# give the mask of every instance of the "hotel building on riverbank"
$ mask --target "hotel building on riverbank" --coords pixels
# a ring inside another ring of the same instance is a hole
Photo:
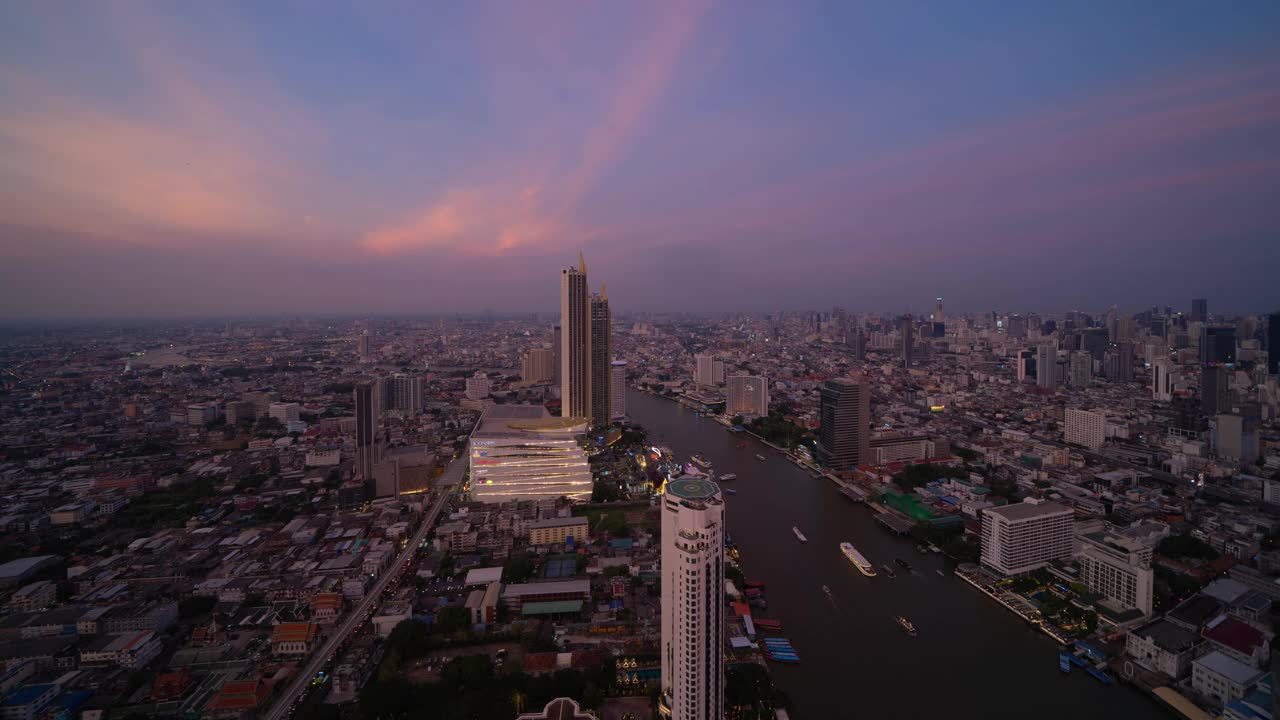
[[[727,377],[727,391],[726,395],[727,403],[725,414],[729,417],[740,415],[746,417],[762,417],[768,415],[769,396],[766,378],[742,374],[738,374]]]
[[[659,698],[659,715],[674,720],[717,720],[724,717],[724,549],[725,507],[718,484],[703,479],[684,477],[669,481],[661,500],[661,694]]]
[[[1006,576],[1020,574],[1035,570],[1054,560],[1068,558],[1073,554],[1074,512],[1070,507],[1056,503],[1029,499],[1024,502],[986,509],[982,516],[981,565]]]
[[[499,503],[515,500],[536,500],[566,497],[575,501],[590,500],[593,481],[588,459],[578,438],[587,431],[588,419],[580,417],[552,417],[541,405],[492,405],[486,409],[469,441],[469,455],[472,499],[480,502]]]

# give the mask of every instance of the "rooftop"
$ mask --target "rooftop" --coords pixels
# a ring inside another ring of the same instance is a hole
[[[1218,651],[1213,651],[1196,660],[1195,664],[1223,677],[1236,684],[1243,685],[1249,685],[1262,675],[1261,671],[1253,667],[1238,661]]]
[[[1228,616],[1217,617],[1207,625],[1202,634],[1207,638],[1247,656],[1252,656],[1256,650],[1266,645],[1266,636],[1258,629],[1238,619]]]
[[[520,435],[530,433],[574,433],[585,432],[588,420],[584,418],[565,417],[554,417],[541,405],[504,404],[488,406],[474,430],[473,437]]]
[[[1201,640],[1196,633],[1164,620],[1158,620],[1134,631],[1137,636],[1152,639],[1158,647],[1171,652],[1179,653],[1191,648]]]
[[[682,499],[695,500],[701,500],[716,497],[720,492],[720,488],[714,483],[706,480],[695,478],[682,478],[670,481],[666,485],[666,493]]]
[[[1032,519],[1063,512],[1071,513],[1072,509],[1062,504],[1051,502],[1023,502],[998,507],[988,508],[985,512],[989,514],[996,514],[1010,521],[1018,521]]]

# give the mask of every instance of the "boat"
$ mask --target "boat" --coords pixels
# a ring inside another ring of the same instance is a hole
[[[778,632],[782,630],[782,624],[779,620],[766,618],[753,618],[754,625],[759,629],[771,632]]]
[[[1071,673],[1071,664],[1069,660],[1070,655],[1064,652],[1059,654],[1059,668],[1062,673]]]
[[[913,624],[903,616],[898,616],[897,621],[900,626],[912,637],[916,636],[917,632]]]
[[[709,469],[712,467],[712,463],[700,454],[694,454],[691,459],[694,464],[704,469]]]
[[[763,581],[752,579],[745,579],[743,585],[747,588],[753,588],[764,589],[766,584]]]
[[[728,473],[717,477],[718,481],[732,481],[737,479],[737,475],[732,473]]]
[[[928,546],[929,550],[934,553],[942,553],[941,548],[931,542]]]
[[[842,552],[858,569],[863,574],[869,577],[874,577],[876,573],[875,569],[867,559],[850,543],[846,542],[842,542],[839,546]]]
[[[895,562],[909,572],[912,568],[909,562],[903,559],[899,558],[895,558]]]
[[[725,493],[729,494],[730,495],[736,495],[737,493],[738,492],[734,489],[730,488],[729,489],[725,489]]]
[[[888,577],[892,578],[896,577],[896,571],[889,565],[886,563],[881,565],[881,569]]]
[[[916,546],[917,551],[923,554],[928,552],[928,546],[921,544]]]
[[[1078,667],[1085,668],[1089,666],[1087,662],[1083,658],[1078,655],[1067,653],[1062,653],[1068,656],[1067,657],[1069,662]]]
[[[807,537],[802,533],[798,527],[793,526],[792,530],[797,539],[801,542],[807,542]]]
[[[940,570],[936,570],[936,572],[938,575],[942,577],[946,577],[945,573],[944,572]]]
[[[759,454],[756,454],[756,458],[761,461],[765,461],[766,459],[763,455]]]
[[[1086,672],[1096,679],[1103,683],[1105,685],[1111,685],[1114,681],[1112,677],[1106,672],[1095,667],[1087,667]]]

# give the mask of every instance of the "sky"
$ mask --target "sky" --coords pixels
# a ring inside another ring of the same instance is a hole
[[[0,318],[105,317],[555,311],[561,269],[585,253],[592,287],[605,285],[616,312],[847,309],[870,312],[929,311],[940,294],[952,311],[1189,307],[1190,297],[1207,297],[1211,312],[1269,312],[1280,301],[1280,2],[891,2],[887,3],[696,0],[641,2],[75,2],[0,3]]]

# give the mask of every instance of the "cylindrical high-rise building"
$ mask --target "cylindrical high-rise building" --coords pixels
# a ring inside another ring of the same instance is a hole
[[[661,692],[659,703],[660,714],[673,720],[719,720],[724,717],[724,554],[725,508],[718,485],[706,480],[687,477],[668,481],[662,500],[661,536],[662,546]]]

